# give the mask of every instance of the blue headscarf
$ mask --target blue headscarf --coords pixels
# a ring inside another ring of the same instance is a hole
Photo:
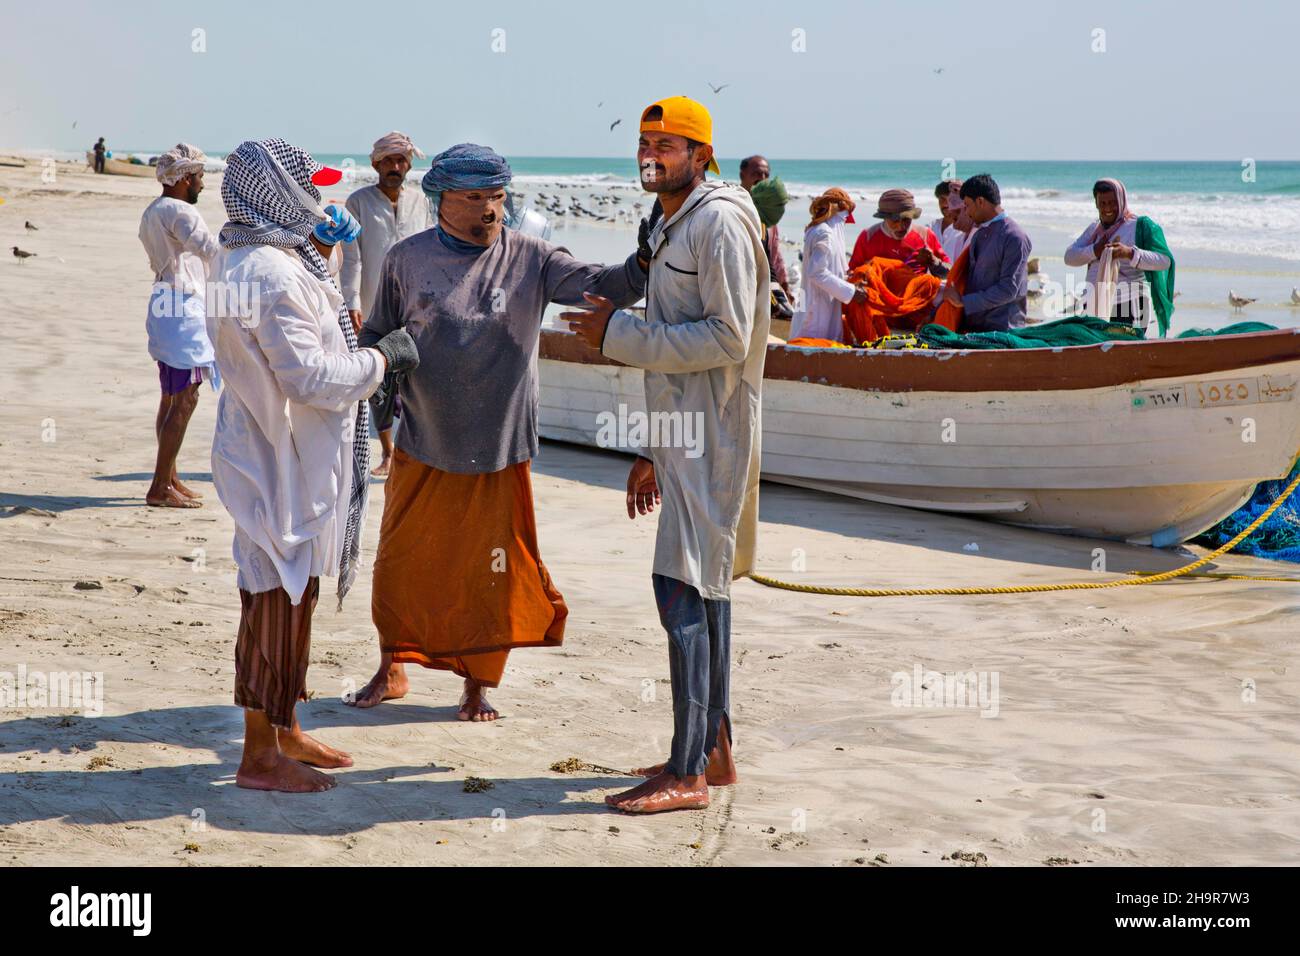
[[[512,171],[506,159],[488,147],[466,143],[462,143],[452,147],[433,157],[430,168],[422,180],[422,189],[434,204],[439,203],[441,192],[489,188],[508,185],[512,178]]]

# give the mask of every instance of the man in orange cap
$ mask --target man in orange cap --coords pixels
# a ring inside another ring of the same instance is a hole
[[[713,156],[711,117],[702,105],[683,96],[652,103],[641,116],[638,160],[644,189],[657,194],[661,215],[643,235],[643,257],[649,261],[645,319],[615,308],[606,299],[588,294],[593,310],[562,315],[588,344],[621,363],[644,369],[645,402],[653,420],[683,423],[675,432],[652,434],[628,474],[626,506],[629,519],[660,506],[652,581],[661,621],[668,635],[675,729],[668,761],[636,772],[649,778],[640,786],[607,798],[607,803],[623,812],[644,813],[708,807],[709,788],[736,782],[729,711],[730,581],[751,570],[757,523],[760,394],[770,315],[769,273],[759,217],[748,192],[736,185],[706,181],[706,170],[719,171]],[[703,442],[683,440],[692,433]]]

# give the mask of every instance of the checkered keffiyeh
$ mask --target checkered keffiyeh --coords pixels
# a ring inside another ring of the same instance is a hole
[[[219,234],[219,242],[226,248],[265,244],[294,250],[311,273],[321,279],[331,281],[325,261],[309,240],[313,228],[322,218],[319,205],[321,197],[310,177],[322,167],[305,151],[278,139],[244,142],[226,158],[227,165],[222,182],[222,196],[229,219]],[[339,565],[337,593],[340,607],[359,570],[361,528],[367,508],[369,481],[369,415],[366,401],[359,402],[353,437],[353,479]],[[357,350],[357,341],[345,304],[339,309],[338,322],[351,352]]]

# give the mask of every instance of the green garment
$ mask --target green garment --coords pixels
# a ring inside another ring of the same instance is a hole
[[[1174,307],[1175,262],[1160,226],[1147,216],[1137,218],[1135,243],[1138,248],[1163,254],[1170,259],[1169,269],[1161,271],[1143,271],[1143,275],[1148,284],[1154,309],[1158,321],[1160,337],[1166,337]]]
[[[750,192],[751,198],[758,212],[762,225],[769,228],[777,225],[784,213],[789,198],[786,188],[778,176],[755,183]]]

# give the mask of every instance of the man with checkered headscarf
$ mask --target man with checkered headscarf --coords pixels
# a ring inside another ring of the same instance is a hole
[[[338,182],[339,172],[321,167],[308,153],[278,139],[244,142],[228,158],[221,190],[228,217],[212,267],[213,294],[207,308],[208,329],[226,385],[219,404],[212,458],[213,482],[236,527],[233,545],[242,610],[237,640],[235,703],[245,709],[245,743],[236,783],[247,788],[303,792],[329,789],[334,781],[310,767],[350,767],[352,758],[305,735],[295,715],[296,702],[305,698],[311,617],[319,592],[319,577],[337,575],[340,603],[356,575],[368,475],[365,399],[378,387],[385,373],[414,369],[419,360],[409,336],[403,330],[358,350],[341,294],[330,275],[328,262],[337,243],[356,239],[356,221],[334,206],[321,207],[318,186]]]

